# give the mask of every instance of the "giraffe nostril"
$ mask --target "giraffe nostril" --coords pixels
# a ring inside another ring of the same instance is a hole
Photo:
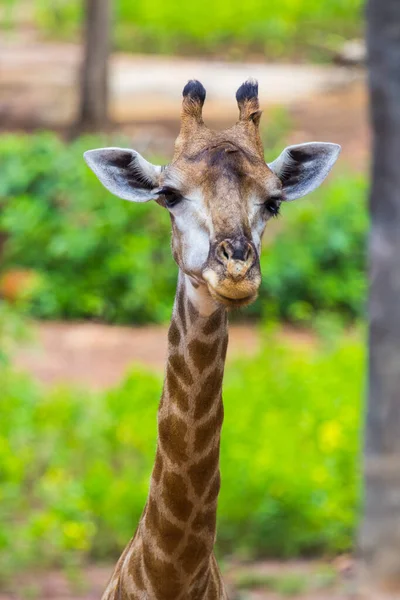
[[[253,262],[254,256],[254,251],[252,246],[246,239],[240,238],[231,240],[227,239],[221,242],[217,247],[216,252],[216,256],[221,263],[226,266],[231,261],[249,264],[249,263]]]
[[[222,263],[225,264],[233,257],[234,250],[228,240],[225,240],[218,245],[217,250],[216,252],[217,256]]]
[[[250,243],[247,243],[246,256],[245,261],[250,264],[251,262],[251,265],[254,261],[256,256],[256,254],[253,247]]]
[[[227,251],[225,246],[224,246],[221,248],[221,252],[223,256],[226,260],[229,260],[230,257],[229,256],[228,251]]]

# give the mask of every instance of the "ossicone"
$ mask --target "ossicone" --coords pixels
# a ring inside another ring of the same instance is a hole
[[[202,123],[202,110],[206,96],[206,91],[203,85],[198,80],[190,80],[185,86],[183,90],[182,117],[185,118],[189,117],[194,118],[198,123]]]
[[[258,81],[249,77],[238,89],[236,93],[236,98],[239,109],[239,121],[251,121],[258,125],[262,113],[259,109],[258,90]]]

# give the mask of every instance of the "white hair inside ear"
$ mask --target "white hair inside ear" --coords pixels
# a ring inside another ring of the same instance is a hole
[[[136,150],[111,147],[91,150],[84,153],[84,159],[103,185],[113,194],[123,199],[135,202],[145,202],[155,197],[159,186],[159,181],[162,167],[154,165],[145,160]]]
[[[322,183],[329,173],[336,161],[340,153],[341,149],[340,145],[334,143],[314,142],[290,146],[284,149],[280,156],[267,166],[279,177],[283,185],[284,199],[290,201],[302,197],[315,190]]]

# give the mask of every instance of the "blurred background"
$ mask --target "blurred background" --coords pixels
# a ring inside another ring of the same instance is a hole
[[[99,599],[114,563],[135,528],[146,498],[155,447],[157,403],[160,398],[167,331],[178,271],[171,257],[169,216],[153,203],[136,205],[118,200],[103,189],[81,159],[84,150],[107,145],[131,146],[159,165],[168,163],[178,131],[182,88],[190,77],[201,80],[208,92],[203,116],[210,127],[224,128],[238,117],[234,92],[249,75],[259,79],[263,137],[267,161],[276,157],[287,144],[317,140],[342,143],[342,156],[326,183],[308,198],[282,208],[282,217],[267,226],[262,257],[263,284],[256,304],[231,316],[230,346],[225,381],[225,419],[222,444],[222,475],[217,552],[234,600],[297,598],[336,600],[353,597],[353,550],[360,505],[359,461],[365,369],[366,254],[369,135],[361,0],[304,0],[168,2],[157,0],[0,0],[0,599]]]

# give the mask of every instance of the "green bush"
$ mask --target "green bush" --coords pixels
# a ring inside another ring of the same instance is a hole
[[[10,350],[15,347],[17,342],[27,338],[27,330],[22,315],[13,308],[11,308],[5,301],[0,301],[0,364],[4,364],[8,363]]]
[[[51,133],[33,136],[5,136],[0,139],[0,160],[2,167],[2,177],[0,181],[0,228],[7,236],[3,259],[3,269],[20,266],[37,270],[42,279],[31,307],[33,315],[46,318],[100,318],[107,321],[130,322],[163,321],[169,317],[176,280],[176,269],[171,258],[169,243],[170,235],[170,224],[167,212],[156,208],[151,204],[135,205],[112,197],[99,183],[83,161],[82,155],[85,149],[107,144],[105,139],[86,137],[66,146]]]
[[[346,319],[363,316],[366,293],[366,244],[365,239],[368,226],[368,220],[365,200],[367,196],[365,176],[344,176],[339,174],[314,194],[310,200],[300,200],[292,204],[284,205],[282,209],[282,228],[270,243],[265,239],[261,261],[263,280],[260,295],[267,308],[272,311],[273,306],[278,317],[294,321],[309,321],[315,316],[315,312],[337,313]]]
[[[176,283],[177,269],[170,252],[170,225],[168,212],[151,203],[134,205],[111,196],[100,184],[84,163],[81,153],[86,149],[108,144],[107,140],[97,137],[84,137],[67,146],[50,133],[32,136],[6,136],[0,138],[0,158],[2,169],[0,184],[0,229],[7,237],[3,257],[3,270],[21,267],[36,270],[40,277],[31,304],[31,315],[43,318],[95,318],[112,322],[128,323],[159,322],[169,319]],[[283,217],[268,225],[262,258],[263,281],[259,300],[242,314],[258,317],[265,312],[290,320],[310,321],[317,313],[336,313],[348,320],[363,315],[365,280],[365,234],[367,226],[364,178],[353,175],[338,175],[311,197],[283,207]],[[279,132],[269,132],[269,145],[277,153]],[[280,117],[281,129],[286,125]]]
[[[224,390],[225,414],[222,447],[222,488],[219,515],[220,519],[219,540],[221,546],[229,549],[241,547],[252,555],[289,556],[301,553],[338,552],[349,549],[352,544],[358,494],[358,459],[364,353],[361,341],[339,336],[326,347],[292,349],[269,337],[258,358],[234,364],[228,369]]]
[[[363,348],[358,338],[340,337],[332,347],[291,348],[282,346],[270,336],[258,358],[243,360],[227,367],[225,390],[225,420],[222,438],[222,489],[219,508],[219,551],[262,555],[285,556],[313,552],[339,552],[351,548],[358,497],[358,457],[361,391],[363,375]],[[44,392],[26,377],[2,366],[0,370],[1,387],[0,424],[0,575],[35,564],[49,565],[69,563],[89,555],[98,559],[117,555],[133,532],[145,502],[156,441],[156,411],[161,389],[160,377],[134,370],[119,387],[104,393],[87,393],[60,388]]]
[[[362,0],[332,0],[322,3],[317,0],[270,0],[267,4],[258,0],[251,0],[240,4],[226,0],[206,0],[200,4],[189,4],[181,0],[169,3],[158,0],[142,0],[135,2],[121,0],[116,3],[114,17],[114,43],[117,48],[129,51],[169,53],[223,53],[233,58],[240,58],[246,54],[265,53],[270,57],[316,55],[316,47],[336,46],[344,38],[361,34]],[[37,25],[47,34],[54,37],[76,38],[82,22],[82,2],[78,0],[56,0],[50,3],[45,0],[35,0]]]

